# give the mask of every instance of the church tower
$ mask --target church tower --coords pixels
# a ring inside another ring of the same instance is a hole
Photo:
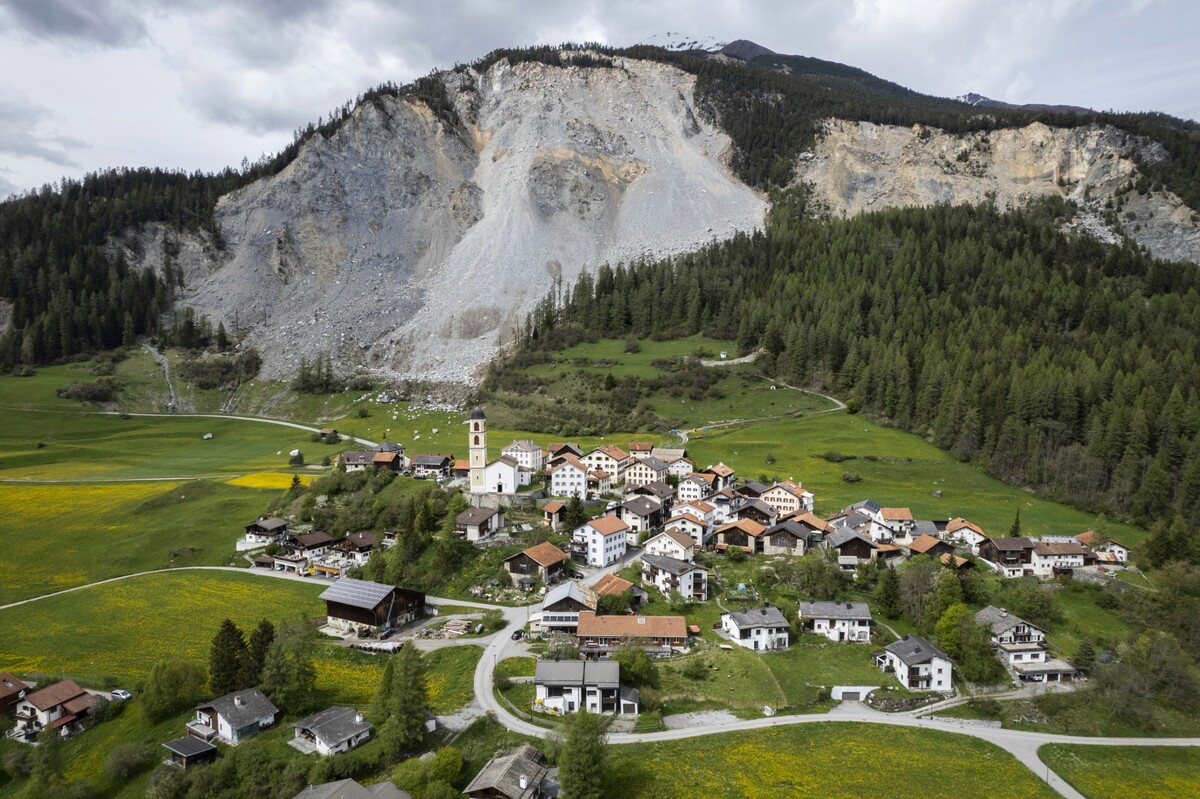
[[[470,492],[475,493],[485,493],[485,468],[487,464],[487,445],[486,418],[482,409],[477,406],[472,412],[468,423],[469,427],[469,442]]]

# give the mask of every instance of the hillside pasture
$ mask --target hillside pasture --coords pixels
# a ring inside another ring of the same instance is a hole
[[[1200,796],[1200,747],[1106,746],[1066,745],[1053,744],[1040,747],[1038,754],[1040,758],[1088,799],[1105,799],[1122,796],[1143,799],[1175,799],[1188,796]]]

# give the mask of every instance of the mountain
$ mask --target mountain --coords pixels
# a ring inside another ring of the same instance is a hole
[[[1073,105],[1055,104],[1013,104],[992,99],[973,92],[969,92],[954,99],[960,102],[976,107],[988,108],[1015,109],[1029,111],[1049,111],[1059,113],[1077,113],[1082,114],[1093,113],[1092,109]]]
[[[655,47],[668,51],[681,52],[698,52],[713,53],[722,52],[728,45],[710,36],[697,37],[677,32],[665,32],[650,36],[637,44]]]
[[[1200,262],[1200,146],[1196,125],[1161,115],[1067,114],[1018,108],[981,108],[912,91],[851,66],[800,56],[780,55],[742,39],[726,45],[677,35],[661,46],[536,48],[496,51],[475,63],[428,76],[407,87],[379,86],[318,128],[310,125],[274,160],[213,176],[120,169],[0,205],[0,359],[7,368],[50,361],[159,332],[167,307],[189,308],[233,331],[262,353],[264,377],[285,378],[324,351],[346,372],[362,367],[391,378],[471,382],[497,350],[508,345],[545,293],[598,266],[681,252],[761,226],[769,192],[805,180],[828,212],[851,215],[886,207],[986,201],[1008,208],[1045,195],[1072,199],[1080,208],[1066,225],[1109,241],[1127,236],[1159,257]]]

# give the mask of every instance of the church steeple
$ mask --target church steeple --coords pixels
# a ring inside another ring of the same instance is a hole
[[[469,432],[469,448],[470,490],[474,493],[485,493],[485,468],[487,464],[487,440],[486,417],[482,409],[478,406],[473,409],[468,422]]]

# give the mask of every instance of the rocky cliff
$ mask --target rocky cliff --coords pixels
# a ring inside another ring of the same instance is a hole
[[[502,61],[480,74],[468,69],[444,75],[460,120],[450,125],[417,100],[389,98],[361,105],[329,141],[315,136],[286,170],[220,199],[216,213],[226,252],[185,242],[178,259],[188,279],[183,304],[248,331],[247,343],[263,352],[265,377],[290,377],[302,358],[328,351],[345,366],[363,365],[392,376],[468,382],[556,282],[571,283],[581,270],[640,257],[678,252],[761,225],[765,202],[727,169],[728,136],[701,120],[694,102],[694,77],[664,64],[617,59],[615,67],[562,67]]]
[[[1022,128],[956,135],[920,125],[910,128],[834,120],[827,122],[824,134],[815,150],[800,157],[796,179],[812,183],[817,196],[832,213],[852,215],[884,207],[929,205],[939,203],[980,203],[991,196],[1002,208],[1023,203],[1034,197],[1055,194],[1072,199],[1082,207],[1075,224],[1087,232],[1112,241],[1125,232],[1159,258],[1200,262],[1200,217],[1170,192],[1127,190],[1139,177],[1133,155],[1152,161],[1166,155],[1160,146],[1110,127],[1095,126],[1061,129],[1035,124]],[[1113,213],[1104,213],[1111,200]]]

